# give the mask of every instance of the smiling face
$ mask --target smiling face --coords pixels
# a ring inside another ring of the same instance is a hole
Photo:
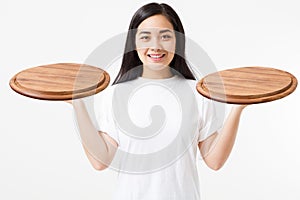
[[[176,46],[176,40],[174,31],[173,26],[165,16],[161,15],[154,15],[144,20],[138,27],[136,38],[136,49],[139,57],[143,64],[144,72],[152,72],[152,74],[159,72],[162,77],[170,76],[170,71],[168,67],[174,57],[175,50]]]

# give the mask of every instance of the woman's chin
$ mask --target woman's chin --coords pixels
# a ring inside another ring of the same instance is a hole
[[[165,65],[161,63],[150,63],[152,64],[147,64],[147,66],[145,66],[151,70],[153,70],[157,71],[165,69],[169,67],[170,66]]]

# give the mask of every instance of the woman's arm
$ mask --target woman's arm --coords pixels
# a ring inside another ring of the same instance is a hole
[[[222,129],[209,137],[203,141],[199,142],[198,146],[201,153],[206,164],[212,169],[217,170],[221,168],[224,164],[229,156],[233,147],[237,133],[241,114],[246,105],[240,105],[232,108],[232,109],[226,120]]]
[[[114,156],[118,146],[116,142],[109,136],[106,133],[98,131],[94,126],[90,118],[83,101],[79,99],[80,100],[74,100],[72,103],[74,109],[82,144],[85,152],[90,162],[94,168],[98,170],[102,170],[108,167],[112,160]]]

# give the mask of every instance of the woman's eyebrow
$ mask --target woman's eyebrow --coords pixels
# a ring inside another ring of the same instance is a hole
[[[159,32],[160,34],[168,32],[173,33],[170,29],[163,29],[165,30],[160,30]],[[139,34],[151,34],[151,32],[149,31],[141,31],[137,34],[141,35]]]
[[[165,30],[161,30],[159,31],[160,35],[161,33],[170,32],[172,33],[173,32],[169,29],[163,29]]]
[[[138,33],[140,34],[138,35],[143,34],[151,34],[151,32],[147,31],[142,31]]]

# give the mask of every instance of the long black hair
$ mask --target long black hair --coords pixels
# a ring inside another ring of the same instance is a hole
[[[150,3],[145,5],[138,9],[132,18],[131,23],[130,21],[129,29],[126,40],[125,49],[120,70],[116,78],[113,83],[113,85],[119,83],[135,79],[142,75],[143,70],[141,66],[143,65],[138,56],[135,46],[135,38],[138,26],[146,19],[152,16],[157,15],[162,15],[166,17],[173,26],[175,31],[176,39],[176,48],[174,57],[170,63],[170,67],[174,69],[173,71],[177,72],[185,78],[195,80],[195,78],[188,66],[185,59],[185,35],[183,26],[179,17],[175,11],[169,5],[162,3],[163,4],[154,3]]]

